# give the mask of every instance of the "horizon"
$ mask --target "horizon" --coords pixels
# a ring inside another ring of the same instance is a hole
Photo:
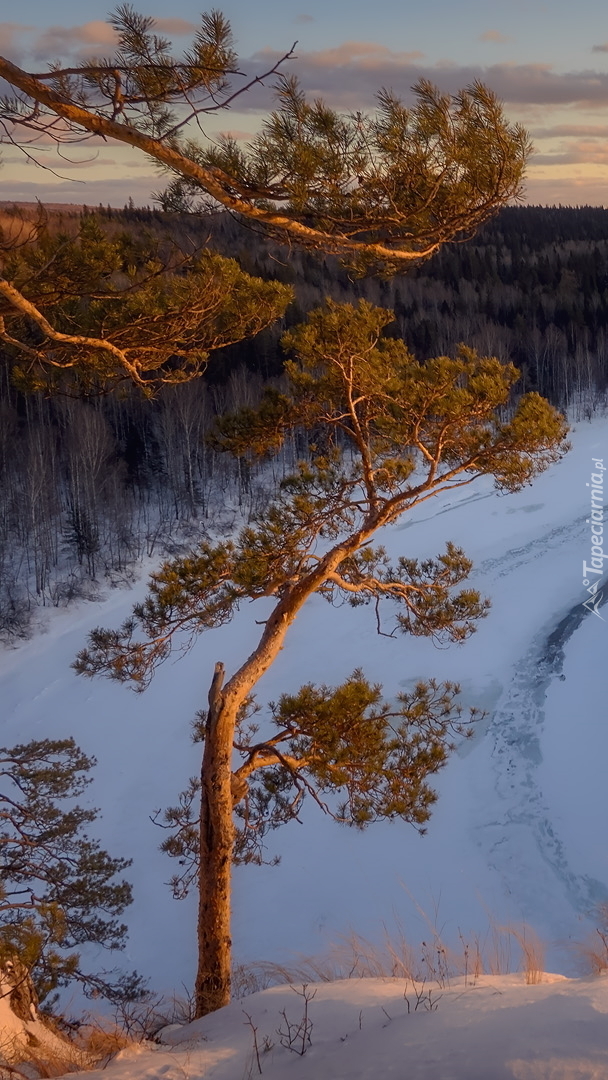
[[[282,70],[297,75],[309,96],[322,96],[330,106],[345,111],[373,109],[375,91],[390,86],[408,103],[413,82],[426,77],[451,94],[478,78],[496,92],[510,121],[523,123],[536,146],[527,173],[525,201],[533,205],[605,206],[608,201],[608,19],[598,0],[581,0],[574,11],[565,1],[515,0],[507,9],[496,1],[466,0],[458,7],[458,18],[446,0],[433,0],[404,17],[395,0],[353,12],[340,0],[328,11],[316,0],[301,5],[295,0],[261,0],[253,12],[242,0],[234,0],[222,9],[232,24],[241,67],[249,75],[261,74],[298,39],[295,56]],[[0,200],[123,205],[131,195],[138,205],[150,203],[154,189],[163,188],[165,176],[148,159],[128,147],[89,139],[85,144],[62,148],[62,153],[40,141],[27,148],[35,161],[7,143],[0,175]],[[72,63],[113,47],[114,32],[107,21],[107,9],[93,0],[60,0],[52,7],[56,23],[49,23],[48,4],[40,0],[28,0],[24,22],[0,22],[0,53],[32,72],[56,60]],[[272,107],[272,89],[256,90],[237,100],[236,108],[205,118],[205,135],[212,139],[224,131],[243,141],[251,137]],[[174,17],[167,17],[163,0],[152,0],[142,9],[156,18],[159,32],[173,38],[177,51],[186,48],[199,19],[197,0],[182,0]]]

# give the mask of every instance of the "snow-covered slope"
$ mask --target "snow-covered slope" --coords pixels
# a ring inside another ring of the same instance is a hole
[[[546,975],[541,985],[525,986],[522,976],[482,977],[476,981],[433,990],[419,986],[420,1005],[416,1010],[416,987],[398,980],[351,980],[308,987],[308,994],[316,994],[308,1004],[309,1041],[295,1038],[292,1052],[285,1046],[289,1023],[293,1034],[303,1018],[302,987],[277,987],[257,994],[179,1030],[167,1031],[163,1040],[173,1045],[150,1049],[139,1046],[124,1051],[103,1073],[91,1074],[105,1080],[142,1080],[158,1076],[166,1080],[237,1080],[262,1076],[266,1080],[386,1080],[604,1080],[608,1073],[608,979],[581,981]]]
[[[466,644],[440,650],[424,639],[378,637],[371,609],[333,608],[316,597],[301,614],[280,657],[259,688],[260,702],[312,680],[337,683],[359,665],[391,695],[423,676],[457,680],[462,684],[464,704],[486,708],[489,717],[436,780],[440,798],[424,839],[404,823],[376,825],[363,834],[337,827],[312,804],[304,808],[303,819],[273,834],[271,852],[283,856],[279,867],[241,868],[235,872],[234,938],[236,958],[290,961],[296,953],[318,953],[339,934],[353,929],[376,941],[398,924],[413,943],[430,933],[420,907],[448,941],[486,931],[489,915],[498,923],[528,920],[550,946],[548,966],[567,972],[575,970],[576,956],[568,947],[594,924],[587,918],[594,904],[608,898],[608,858],[605,836],[608,789],[604,782],[608,727],[602,707],[608,624],[592,613],[577,618],[583,600],[582,563],[589,555],[589,482],[593,456],[608,459],[608,420],[598,419],[573,431],[573,451],[532,486],[514,495],[498,496],[488,479],[424,506],[380,538],[391,552],[413,556],[439,553],[448,539],[462,545],[476,563],[472,582],[493,600],[492,612]],[[71,735],[100,761],[90,799],[104,810],[98,833],[112,854],[132,856],[136,900],[128,915],[132,930],[127,962],[151,977],[155,988],[168,991],[191,983],[194,967],[194,903],[173,901],[165,885],[173,866],[156,849],[161,838],[149,815],[171,802],[198,767],[197,750],[189,741],[189,722],[204,702],[215,660],[223,660],[229,672],[252,649],[264,605],[245,606],[231,625],[204,636],[184,658],[166,663],[142,696],[104,680],[78,679],[69,666],[91,626],[119,624],[146,585],[141,582],[132,593],[113,591],[106,602],[52,615],[48,632],[0,657],[1,742],[7,745],[33,737]]]
[[[29,1005],[25,1004],[31,984],[24,969],[15,971],[11,961],[4,961],[0,969],[0,1071],[3,1077],[9,1075],[11,1071],[7,1066],[18,1067],[14,1069],[14,1075],[24,1077],[58,1075],[62,1072],[84,1067],[90,1060],[88,1055],[54,1031],[40,1019],[36,1006],[31,999]],[[37,1069],[38,1063],[44,1063],[47,1068]],[[15,992],[17,987],[16,1000],[11,1000]]]

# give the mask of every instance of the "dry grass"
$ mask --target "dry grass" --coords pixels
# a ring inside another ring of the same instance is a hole
[[[544,971],[544,957],[545,953],[544,946],[534,931],[524,923],[521,930],[511,927],[504,928],[515,940],[520,948],[523,960],[523,970],[525,974],[527,985],[535,985],[541,982]]]
[[[194,999],[186,990],[184,995],[150,997],[147,1001],[117,1006],[112,1019],[88,1014],[84,1023],[80,1026],[78,1035],[79,1041],[91,1057],[99,1064],[106,1064],[118,1052],[128,1046],[148,1042],[158,1042],[158,1034],[164,1028],[173,1024],[185,1025],[194,1019]]]
[[[583,961],[584,971],[589,971],[593,974],[599,976],[608,972],[608,933],[600,928],[596,928],[596,937],[585,942],[577,943],[576,950],[579,956]]]
[[[186,990],[183,996],[149,998],[144,1002],[117,1007],[113,1017],[101,1016],[89,1013],[77,1024],[71,1025],[71,1035],[66,1035],[66,1026],[54,1022],[53,1018],[39,1017],[48,1033],[48,1040],[34,1039],[27,1029],[21,1034],[0,1041],[0,1080],[47,1080],[73,1072],[103,1068],[121,1051],[128,1047],[146,1042],[158,1042],[158,1033],[165,1027],[172,1024],[187,1024],[194,1018],[193,999]]]
[[[582,963],[583,969],[586,973],[590,972],[595,975],[602,975],[608,972],[608,903],[603,903],[596,906],[595,915],[597,924],[594,935],[584,941],[575,943],[575,950]]]
[[[384,930],[384,939],[379,945],[354,932],[340,938],[322,955],[300,958],[290,965],[265,961],[236,968],[233,974],[233,994],[239,998],[275,985],[333,981],[352,978],[400,978],[417,983],[429,983],[444,987],[449,986],[452,979],[464,978],[466,986],[485,972],[494,975],[523,972],[528,986],[541,982],[544,969],[544,947],[535,932],[525,923],[515,926],[500,926],[491,922],[482,938],[477,934],[467,937],[460,931],[458,945],[447,944],[438,929],[431,926],[427,939],[413,945],[399,925],[395,931]]]
[[[109,1023],[105,1024],[99,1022],[87,1025],[83,1028],[79,1036],[79,1042],[95,1067],[104,1066],[119,1052],[136,1041],[117,1025]]]
[[[437,920],[425,917],[428,930],[424,940],[413,944],[399,924],[391,931],[385,926],[380,944],[353,932],[339,938],[323,955],[301,958],[291,965],[268,962],[237,966],[233,972],[233,994],[237,999],[279,984],[299,985],[355,978],[401,979],[415,988],[447,987],[451,980],[464,978],[465,985],[473,985],[482,974],[502,975],[523,971],[527,985],[541,983],[544,969],[544,947],[535,933],[527,924],[501,926],[489,919],[485,935],[466,935],[459,930],[456,944],[446,941]],[[73,1071],[104,1067],[116,1054],[130,1045],[147,1041],[158,1041],[159,1031],[172,1024],[185,1024],[193,1020],[193,999],[186,993],[183,997],[157,998],[117,1011],[112,1020],[90,1017],[79,1028],[77,1039],[67,1044],[65,1053],[46,1047],[31,1047],[17,1054],[0,1045],[0,1080],[47,1080]],[[590,965],[597,973],[608,969],[608,905],[603,914],[606,930],[598,930],[601,947],[586,950]]]
[[[95,1067],[96,1062],[88,1055],[84,1049],[63,1039],[54,1038],[52,1042],[46,1043],[34,1039],[30,1045],[24,1045],[23,1041],[15,1036],[0,1043],[0,1079],[8,1080],[12,1077],[22,1077],[26,1080],[34,1080],[39,1077],[44,1080]]]

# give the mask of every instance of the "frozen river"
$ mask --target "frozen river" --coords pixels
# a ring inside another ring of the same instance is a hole
[[[313,805],[305,806],[302,818],[270,836],[269,854],[281,854],[279,867],[240,867],[235,874],[234,950],[240,958],[288,960],[298,953],[314,954],[351,929],[376,940],[397,925],[415,942],[432,922],[447,938],[484,933],[490,922],[527,920],[547,942],[552,968],[568,972],[576,965],[574,944],[594,926],[593,906],[608,899],[608,846],[604,837],[608,815],[608,710],[605,706],[608,647],[608,609],[583,610],[582,562],[589,554],[589,477],[592,457],[608,457],[608,420],[578,425],[570,454],[521,493],[499,496],[487,479],[421,508],[380,538],[392,555],[437,555],[449,539],[462,546],[476,565],[470,582],[492,599],[492,611],[466,643],[441,649],[423,639],[377,637],[372,609],[332,608],[315,597],[296,622],[283,652],[259,687],[260,702],[310,681],[337,683],[359,666],[390,695],[424,677],[460,682],[464,704],[487,710],[474,738],[460,748],[436,781],[440,796],[425,838],[405,824],[381,824],[361,833],[336,826]],[[160,990],[191,983],[195,948],[193,903],[173,901],[165,885],[173,866],[158,852],[159,834],[149,815],[171,802],[198,767],[197,750],[189,741],[189,723],[204,700],[215,660],[223,659],[229,672],[250,650],[259,629],[246,605],[232,624],[202,638],[185,658],[164,664],[147,692],[138,696],[118,684],[75,677],[69,666],[93,625],[117,626],[143,591],[141,582],[132,593],[112,591],[104,602],[53,614],[47,632],[0,656],[1,743],[7,745],[33,737],[73,737],[100,761],[90,798],[104,812],[97,833],[112,854],[132,857],[136,901],[128,914],[132,930],[127,962],[150,976]]]

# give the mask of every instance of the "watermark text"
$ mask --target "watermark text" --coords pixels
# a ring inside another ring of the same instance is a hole
[[[608,559],[608,552],[604,553],[603,547],[604,541],[604,473],[606,469],[602,458],[592,458],[592,468],[591,479],[586,486],[590,488],[591,502],[591,515],[587,522],[590,526],[590,562],[583,560],[583,584],[590,595],[583,603],[583,607],[592,612],[604,621],[598,610],[602,597],[602,591],[598,591],[601,576],[604,570],[604,561]]]

